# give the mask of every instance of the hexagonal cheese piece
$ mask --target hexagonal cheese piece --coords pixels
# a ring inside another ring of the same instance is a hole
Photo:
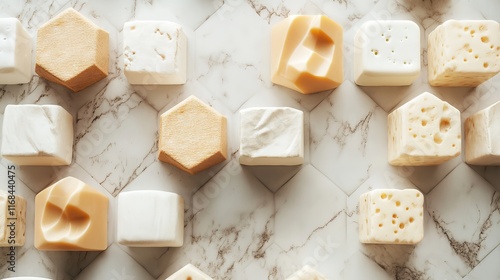
[[[73,177],[66,177],[43,190],[36,195],[35,200],[35,240],[34,245],[38,250],[55,251],[90,251],[105,250],[107,246],[108,199],[104,194],[83,182]]]
[[[246,109],[240,111],[241,119],[240,144],[240,163],[246,165],[298,165],[303,163],[304,159],[304,135],[303,124],[304,126],[303,112],[296,109],[285,107],[258,107]]]
[[[159,136],[159,160],[169,163],[191,174],[196,173],[224,161],[227,155],[227,118],[205,104],[195,96],[191,96],[161,115],[160,119]]]
[[[63,107],[56,105],[8,105],[5,110],[3,122],[2,141],[1,153],[3,157],[13,162],[18,165],[34,165],[51,166],[68,165],[72,162],[73,146],[73,117]]]
[[[31,37],[21,24],[17,18],[0,18],[0,84],[16,84],[27,83],[31,80],[32,74],[31,58],[32,48],[32,41]]]
[[[323,275],[311,267],[307,265],[306,265],[298,271],[292,275],[285,279],[287,280],[327,280],[327,278]]]
[[[465,159],[467,163],[475,165],[500,165],[500,102],[498,102],[476,113],[465,120]]]
[[[477,86],[500,72],[500,27],[499,23],[489,20],[448,20],[439,26],[429,34],[428,41],[428,69],[429,83],[433,86]]]
[[[0,247],[23,246],[25,242],[26,214],[26,201],[23,197],[5,192],[0,190]]]
[[[421,241],[424,235],[423,218],[423,209],[424,197],[418,190],[412,189],[399,190],[393,189],[376,189],[361,195],[359,202],[359,238],[361,243],[398,244],[415,244]]]
[[[272,82],[292,89],[305,94],[317,92],[335,88],[339,86],[343,81],[343,30],[341,26],[326,16],[320,15],[295,15],[289,17],[272,28],[271,41],[271,68]]]
[[[213,280],[212,278],[191,264],[187,264],[187,265],[183,267],[179,270],[164,280]]]
[[[460,112],[448,103],[441,100],[437,97],[430,93],[426,92],[416,97],[389,114],[388,119],[388,159],[390,164],[400,166],[409,166],[436,165],[444,162],[459,155],[461,150],[461,127]]]
[[[109,36],[107,32],[99,27],[71,7],[58,15],[40,27],[37,37],[36,56],[36,65],[35,70],[37,74],[48,80],[62,85],[75,92],[82,90],[87,87],[108,76],[109,54]]]
[[[420,75],[420,30],[417,24],[412,21],[406,20],[374,20],[365,22],[358,31],[355,38],[354,72],[356,84],[364,86],[401,86],[410,85]]]

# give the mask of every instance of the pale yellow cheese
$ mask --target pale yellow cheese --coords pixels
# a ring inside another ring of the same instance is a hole
[[[0,247],[23,246],[25,242],[26,216],[26,201],[23,197],[2,191],[0,191]]]

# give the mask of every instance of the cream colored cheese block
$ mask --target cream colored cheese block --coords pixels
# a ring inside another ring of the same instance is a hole
[[[0,18],[0,84],[20,84],[30,82],[32,75],[31,57],[32,49],[32,39],[28,32],[26,31],[17,18]]]
[[[307,265],[306,265],[298,271],[292,275],[285,279],[287,280],[328,280],[326,277],[311,267]]]
[[[36,58],[36,65],[35,70],[38,75],[48,80],[62,85],[75,92],[80,91],[89,86],[104,78],[108,75],[109,59],[109,34],[72,8],[69,8],[64,11],[40,27],[37,35]]]
[[[213,280],[212,278],[191,264],[187,264],[179,270],[164,280]]]
[[[497,74],[500,70],[500,26],[498,22],[487,20],[448,20],[439,26],[429,34],[428,41],[428,73],[429,83],[433,86],[477,86]]]
[[[66,177],[43,190],[36,195],[35,200],[35,240],[34,245],[38,250],[53,251],[98,251],[105,250],[107,246],[108,200],[106,195],[76,178],[70,177]]]
[[[476,113],[468,118],[465,122],[465,159],[467,163],[475,165],[500,165],[500,102],[498,102]]]
[[[240,143],[240,163],[246,165],[298,165],[303,163],[304,159],[304,125],[303,112],[296,109],[285,107],[258,107],[246,109],[240,111],[241,120]]]
[[[417,24],[412,21],[406,20],[374,20],[363,23],[357,33],[355,39],[354,70],[355,80],[356,84],[364,86],[401,86],[410,85],[420,75],[420,29]]]
[[[26,216],[26,200],[22,197],[17,195],[13,195],[3,191],[0,191],[0,247],[23,246],[25,242]]]
[[[309,94],[335,88],[339,86],[343,81],[343,30],[341,26],[326,16],[320,15],[293,15],[273,27],[271,34],[271,68],[272,82],[292,89],[304,94]]]
[[[421,241],[424,235],[423,218],[423,210],[424,196],[418,190],[412,189],[399,190],[393,189],[376,189],[361,195],[359,202],[359,238],[361,243],[396,244],[415,244]]]
[[[390,164],[400,166],[410,166],[437,165],[453,158],[459,155],[461,151],[461,127],[460,112],[448,103],[441,100],[431,93],[424,92],[392,112],[388,117],[388,159]]]
[[[5,110],[3,122],[2,140],[1,153],[3,157],[19,165],[55,166],[68,165],[72,162],[73,146],[73,117],[63,107],[56,105],[8,105]]]

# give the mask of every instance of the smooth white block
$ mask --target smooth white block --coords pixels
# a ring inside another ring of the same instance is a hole
[[[26,216],[26,201],[23,197],[16,195],[12,195],[0,189],[0,247],[23,246],[25,242]]]
[[[5,110],[3,122],[2,142],[1,153],[3,157],[19,165],[55,166],[71,164],[73,151],[73,117],[63,107],[56,105],[8,105]]]
[[[212,278],[191,264],[188,264],[182,268],[164,280],[213,280]]]
[[[465,159],[467,163],[475,165],[500,165],[500,102],[498,102],[476,113],[468,118],[465,122]]]
[[[285,107],[257,107],[242,110],[240,111],[241,119],[240,146],[240,163],[246,165],[299,165],[303,163],[304,159],[304,147],[303,112],[296,109]]]
[[[382,21],[378,20],[376,21],[368,21],[363,24],[358,31],[355,37],[354,71],[356,84],[364,86],[401,86],[410,85],[420,75],[420,30],[418,25],[412,21],[406,20],[392,20]]]
[[[311,267],[307,265],[306,265],[298,271],[292,275],[285,279],[287,280],[327,280],[327,278]]]
[[[32,67],[31,62],[32,54],[32,39],[28,32],[26,31],[17,18],[0,18],[0,84],[18,84],[30,82],[32,75]]]
[[[187,39],[181,26],[177,23],[166,21],[131,21],[124,24],[123,34],[124,60],[124,73],[130,84],[184,84],[187,78],[186,74],[187,68]]]
[[[132,247],[179,247],[183,245],[184,222],[184,205],[183,198],[175,193],[160,191],[145,190],[143,191],[135,191],[123,192],[118,195],[117,236],[118,241],[120,244]]]

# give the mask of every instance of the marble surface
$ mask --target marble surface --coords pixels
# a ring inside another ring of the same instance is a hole
[[[462,113],[462,122],[468,116],[500,99],[500,75],[476,88],[433,88],[428,85],[426,74],[426,37],[437,25],[448,19],[489,19],[500,21],[500,2],[489,0],[373,0],[365,1],[343,0],[185,0],[181,1],[125,0],[100,1],[96,0],[0,1],[0,17],[18,17],[33,37],[38,27],[66,7],[73,7],[110,33],[110,74],[107,78],[77,94],[35,76],[28,85],[0,86],[0,121],[7,104],[60,104],[75,117],[75,151],[73,165],[65,167],[18,167],[16,189],[28,202],[27,244],[17,249],[16,273],[7,271],[5,249],[0,249],[0,276],[37,276],[55,279],[164,279],[187,263],[192,263],[216,279],[284,279],[305,264],[309,264],[331,279],[500,279],[500,168],[468,166],[461,157],[435,167],[392,167],[387,164],[387,114],[422,91],[430,91],[457,107]],[[345,28],[345,82],[335,90],[306,96],[270,83],[270,27],[292,14],[327,14]],[[34,195],[50,184],[68,175],[81,179],[107,193],[110,199],[110,246],[105,252],[41,252],[33,247]],[[157,160],[157,117],[192,93],[228,117],[229,159],[193,177]],[[421,27],[423,71],[416,83],[407,87],[358,87],[353,82],[353,37],[361,23],[374,19],[411,19]],[[184,26],[188,37],[188,82],[182,86],[130,86],[124,77],[121,46],[123,22],[135,19],[160,19],[176,21]],[[293,167],[244,167],[238,164],[238,110],[255,106],[287,106],[303,110],[305,119],[305,164]],[[116,196],[121,190],[172,190],[185,198],[185,240],[182,248],[129,248],[115,243]],[[414,246],[361,245],[357,236],[358,195],[373,188],[395,188],[419,188],[425,195],[425,236],[422,242]],[[1,178],[6,178],[8,162],[1,160]]]

